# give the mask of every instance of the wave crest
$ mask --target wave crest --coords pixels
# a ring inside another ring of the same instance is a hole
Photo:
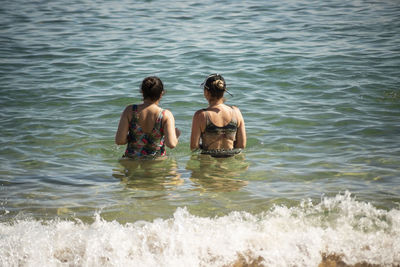
[[[331,198],[325,196],[317,205],[306,199],[297,207],[275,206],[271,210],[258,214],[252,214],[245,212],[233,212],[226,216],[212,218],[195,216],[185,208],[178,208],[170,219],[157,219],[151,222],[145,221],[123,224],[102,219],[99,213],[95,214],[95,221],[89,225],[78,220],[74,221],[55,220],[47,222],[34,220],[17,220],[11,223],[0,223],[0,262],[2,266],[36,265],[49,266],[69,265],[80,266],[122,266],[135,264],[135,266],[315,266],[328,266],[333,262],[344,265],[369,265],[394,266],[400,264],[400,210],[394,209],[387,211],[376,208],[368,203],[358,201],[347,192]]]

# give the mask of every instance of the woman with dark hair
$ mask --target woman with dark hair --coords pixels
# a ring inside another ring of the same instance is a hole
[[[241,112],[237,107],[225,105],[223,96],[225,92],[229,93],[226,88],[226,84],[224,78],[218,74],[212,74],[206,78],[201,85],[204,91],[204,96],[208,102],[208,107],[197,111],[193,117],[190,146],[192,150],[201,149],[201,154],[208,154],[215,157],[227,157],[238,153],[246,147],[246,133],[244,121]]]
[[[158,77],[153,76],[145,78],[142,82],[141,91],[143,98],[143,103],[136,105],[130,105],[126,107],[121,116],[118,128],[115,137],[115,144],[120,145],[128,144],[124,156],[129,158],[148,157],[153,158],[166,155],[165,145],[170,148],[175,148],[178,143],[178,138],[181,132],[175,126],[175,119],[171,112],[163,109],[158,106],[161,99],[165,92],[162,81]]]

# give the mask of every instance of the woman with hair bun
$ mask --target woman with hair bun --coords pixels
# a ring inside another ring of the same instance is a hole
[[[178,138],[181,132],[175,126],[175,120],[173,114],[168,110],[163,109],[158,106],[161,99],[165,92],[162,81],[158,77],[153,76],[145,78],[142,82],[141,91],[143,98],[143,103],[136,105],[131,105],[127,106],[121,115],[119,125],[115,137],[115,144],[120,145],[128,144],[123,157],[132,158],[137,158],[148,157],[153,158],[166,155],[166,146],[170,148],[175,148],[178,143]]]
[[[190,147],[193,150],[201,149],[201,154],[208,154],[214,157],[227,157],[238,153],[246,147],[246,132],[243,117],[238,107],[225,105],[223,96],[225,92],[229,93],[226,88],[226,84],[224,78],[218,74],[212,74],[207,77],[201,85],[204,91],[204,96],[208,103],[208,107],[197,111],[193,116]]]

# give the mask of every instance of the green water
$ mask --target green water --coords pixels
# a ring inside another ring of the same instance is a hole
[[[400,199],[399,175],[400,171],[400,6],[397,1],[244,1],[176,1],[104,1],[88,2],[77,0],[66,4],[60,1],[43,2],[5,1],[0,10],[0,124],[0,221],[29,217],[47,219],[58,217],[91,220],[97,210],[105,219],[126,222],[170,217],[177,208],[186,206],[192,214],[207,216],[223,215],[237,209],[255,213],[267,210],[275,204],[295,207],[302,200],[310,198],[318,202],[322,196],[334,196],[348,190],[361,201],[371,202],[374,206],[388,210],[398,207]],[[167,91],[160,105],[171,110],[182,133],[178,147],[168,151],[169,157],[166,161],[133,163],[126,167],[118,161],[124,150],[113,143],[120,114],[126,105],[140,102],[139,84],[148,75],[158,75],[163,81]],[[207,106],[199,85],[209,73],[222,73],[234,98],[227,96],[227,103],[241,108],[246,124],[249,145],[242,155],[227,159],[215,159],[193,155],[189,149],[191,119],[195,111]]]

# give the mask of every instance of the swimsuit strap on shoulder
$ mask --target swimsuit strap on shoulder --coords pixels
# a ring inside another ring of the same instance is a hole
[[[164,109],[161,108],[157,117],[157,120],[161,120],[163,117],[164,113]]]
[[[230,106],[231,110],[232,117],[231,120],[232,122],[237,123],[238,119],[237,120],[237,115],[236,111],[233,106]]]
[[[133,104],[132,106],[133,116],[133,121],[138,121],[139,117],[138,116],[138,105]]]
[[[164,115],[165,111],[165,110],[161,108],[157,117],[156,121],[156,125],[159,126],[160,129],[162,125],[162,119]]]
[[[203,109],[204,113],[205,111],[206,121],[206,126],[210,124],[211,121],[210,120],[209,114],[207,110],[208,109]]]

